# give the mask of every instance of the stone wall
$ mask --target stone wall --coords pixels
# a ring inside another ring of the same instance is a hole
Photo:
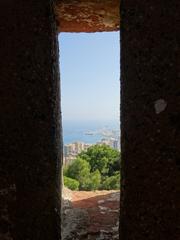
[[[27,1],[17,0],[18,1],[9,0],[0,2],[0,28],[1,32],[0,55],[1,62],[0,67],[0,133],[0,239],[3,240],[45,240],[60,239],[60,180],[59,176],[60,164],[60,151],[61,147],[60,132],[59,86],[57,33],[53,9],[53,5],[51,0],[31,0]]]
[[[120,20],[119,12],[119,8],[120,0],[65,0],[57,1],[56,5],[56,16],[58,24],[58,28],[60,32],[88,32],[115,31],[119,30]]]
[[[180,239],[180,210],[179,205],[180,187],[180,171],[179,167],[180,147],[180,100],[178,68],[177,62],[178,50],[178,35],[179,27],[178,23],[180,6],[179,2],[175,0],[162,2],[162,1],[121,0],[121,7],[121,101],[122,165],[120,231],[120,236],[122,240],[146,240],[176,240]]]

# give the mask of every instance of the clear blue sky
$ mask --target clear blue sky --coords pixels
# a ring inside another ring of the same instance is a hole
[[[104,120],[119,120],[120,90],[120,55],[119,36],[119,32],[106,32],[104,33],[93,33],[89,34],[85,33],[62,33],[59,35],[60,53],[61,90],[62,110],[63,120],[81,120],[85,121],[90,120],[95,120],[99,121]]]

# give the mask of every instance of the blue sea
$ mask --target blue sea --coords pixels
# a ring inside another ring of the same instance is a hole
[[[87,135],[87,132],[93,132],[98,131],[104,129],[109,130],[113,130],[118,131],[120,127],[120,125],[119,121],[112,120],[112,121],[106,120],[108,121],[67,121],[63,120],[63,138],[64,144],[68,144],[76,141],[80,141],[82,142],[94,144],[102,139],[102,135],[100,134]]]

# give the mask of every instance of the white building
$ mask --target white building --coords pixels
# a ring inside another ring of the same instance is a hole
[[[83,142],[75,142],[73,143],[64,145],[64,164],[66,165],[70,163],[75,159],[77,155],[81,153],[83,151],[88,149],[91,145],[92,144],[87,144]]]

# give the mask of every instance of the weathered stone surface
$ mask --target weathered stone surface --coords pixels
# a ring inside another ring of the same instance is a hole
[[[118,235],[119,227],[119,209],[120,191],[87,191],[71,191],[71,197],[68,196],[70,192],[67,188],[63,190],[64,194],[64,200],[67,200],[71,199],[70,206],[64,205],[63,210],[62,239],[65,240],[115,240],[119,240],[119,233]]]
[[[61,146],[60,137],[59,80],[58,67],[58,50],[56,25],[53,10],[53,2],[50,0],[45,1],[41,0],[36,1],[32,0],[25,2],[22,0],[15,1],[11,0],[0,2],[0,29],[1,33],[0,54],[1,63],[0,68],[0,160],[0,240],[56,240],[60,239],[60,180],[59,176],[60,164],[60,150]]]
[[[179,49],[178,48],[179,17],[180,5],[179,1],[174,0],[161,2],[162,1],[121,0],[121,70],[121,111],[122,155],[122,165],[120,231],[120,236],[122,240],[166,240],[180,240],[180,197],[180,172],[179,168],[180,146],[180,90],[179,92],[180,80],[178,74],[178,65],[177,58]]]
[[[59,32],[86,32],[115,31],[119,30],[120,20],[119,8],[120,4],[120,0],[65,0],[57,1],[56,8],[56,12]]]

